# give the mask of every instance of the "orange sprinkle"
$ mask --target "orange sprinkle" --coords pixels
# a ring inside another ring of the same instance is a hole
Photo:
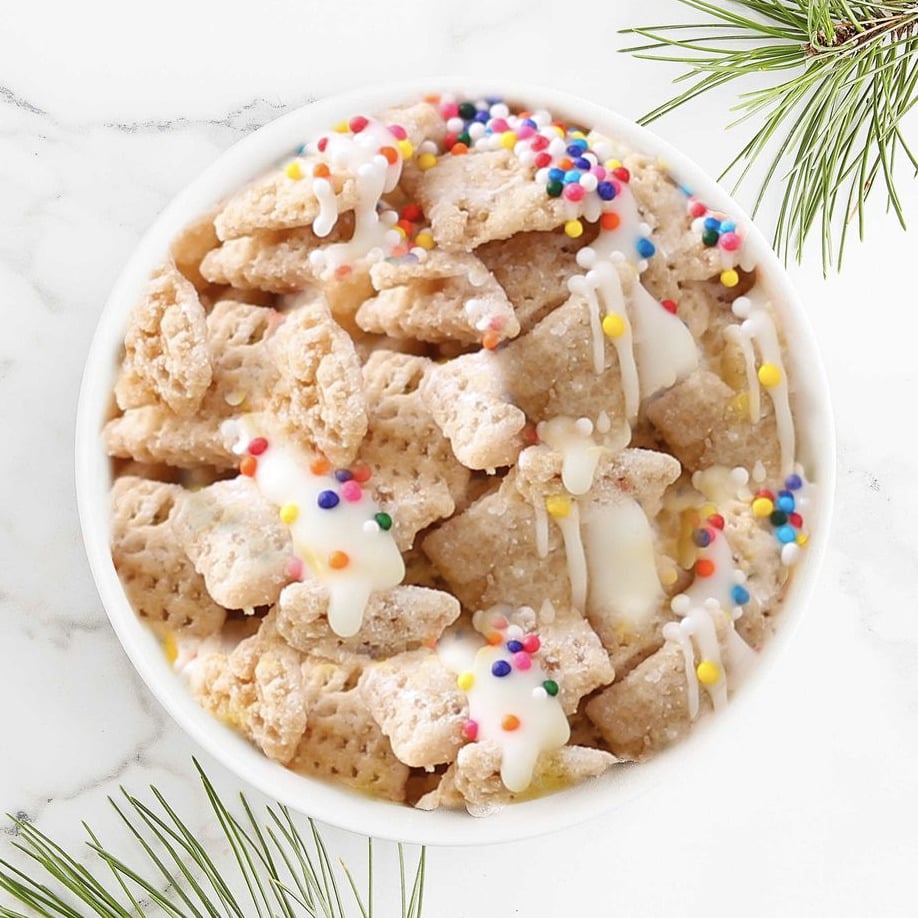
[[[324,475],[330,470],[331,466],[328,460],[322,457],[320,457],[313,460],[310,464],[310,471],[316,475]]]
[[[486,331],[482,337],[482,346],[488,350],[494,350],[498,346],[500,339],[498,334],[494,331]]]
[[[558,168],[566,171],[573,169],[573,161],[569,158],[565,157],[558,162]]]
[[[531,112],[527,111],[522,111],[516,114],[521,119],[531,118]]]
[[[257,460],[252,456],[248,455],[243,457],[240,463],[239,470],[242,474],[253,478],[257,469]]]
[[[326,178],[330,176],[330,170],[327,164],[323,163],[318,163],[313,169],[313,176],[317,178]]]
[[[489,644],[493,646],[501,645],[503,639],[500,633],[495,631],[488,634],[486,639]]]
[[[450,153],[453,155],[465,155],[468,151],[468,147],[465,143],[457,142],[450,149]]]
[[[440,94],[435,93],[431,94],[428,94],[423,97],[425,102],[427,102],[431,104],[435,104],[439,102],[441,98]]]
[[[380,148],[379,153],[384,156],[389,164],[395,164],[399,158],[399,153],[394,147],[387,146]]]
[[[616,212],[607,212],[602,214],[600,221],[601,227],[605,230],[614,230],[618,228],[621,222],[620,217]]]
[[[350,560],[348,555],[344,552],[340,551],[334,551],[329,557],[329,566],[333,569],[342,569],[348,566]]]
[[[512,714],[504,716],[501,723],[502,729],[506,731],[515,731],[520,725],[520,721],[518,717]]]
[[[709,577],[713,575],[715,571],[715,564],[711,561],[707,559],[701,559],[696,562],[695,567],[696,576],[701,577]]]
[[[403,218],[398,221],[396,225],[401,228],[405,231],[406,235],[410,236],[414,233],[415,228],[414,224],[409,220]]]

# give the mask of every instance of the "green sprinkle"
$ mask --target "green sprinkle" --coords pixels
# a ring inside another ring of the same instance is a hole
[[[558,197],[562,194],[563,188],[563,184],[559,181],[549,181],[546,186],[546,190],[549,196],[554,197]]]
[[[559,691],[559,687],[557,683],[553,680],[548,679],[544,681],[542,685],[546,692],[550,696],[556,696]]]
[[[374,517],[376,522],[382,530],[387,531],[391,529],[393,522],[391,516],[384,512],[379,512]]]

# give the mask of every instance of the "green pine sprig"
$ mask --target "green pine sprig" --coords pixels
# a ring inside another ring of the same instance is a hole
[[[756,118],[757,130],[720,176],[739,173],[733,190],[742,183],[757,160],[768,163],[754,202],[753,217],[775,181],[784,187],[774,233],[774,247],[787,260],[792,252],[798,262],[803,259],[805,239],[814,231],[819,231],[824,272],[833,262],[840,267],[850,224],[856,219],[859,237],[865,237],[865,203],[877,182],[885,186],[888,205],[904,229],[906,221],[896,183],[896,158],[903,155],[918,176],[918,163],[901,131],[902,120],[918,101],[918,3],[913,0],[727,0],[723,3],[703,0],[677,0],[709,20],[695,23],[624,29],[649,41],[623,50],[641,58],[685,64],[689,70],[676,80],[690,82],[686,89],[641,118],[646,125],[715,88],[741,78],[765,74],[773,79],[768,87],[741,93],[732,110],[740,114],[730,126]]]
[[[308,819],[308,832],[302,832],[286,806],[266,807],[264,817],[259,820],[243,794],[239,794],[243,817],[233,816],[195,760],[206,796],[233,856],[232,870],[222,871],[197,837],[155,787],[150,787],[157,806],[150,806],[122,789],[123,800],[108,799],[144,856],[144,867],[135,869],[104,845],[86,822],[87,844],[105,870],[107,884],[28,821],[11,817],[19,839],[13,843],[37,869],[33,876],[0,857],[0,888],[36,915],[52,918],[84,918],[87,914],[108,918],[253,918],[347,918],[335,866],[314,820]],[[398,845],[401,918],[421,918],[427,854],[422,847],[410,887],[403,845]],[[368,839],[366,898],[361,893],[354,878],[343,862],[339,863],[361,918],[373,918],[373,839]],[[0,903],[0,918],[29,918],[24,914]]]

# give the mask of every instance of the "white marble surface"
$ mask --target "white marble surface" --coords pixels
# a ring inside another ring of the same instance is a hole
[[[0,811],[21,812],[69,842],[79,838],[79,819],[107,824],[105,797],[123,783],[136,792],[153,780],[185,806],[206,833],[207,817],[191,778],[192,746],[135,677],[97,601],[80,544],[72,482],[72,432],[83,357],[107,291],[144,228],[175,192],[229,144],[282,111],[325,93],[382,80],[472,71],[554,84],[635,116],[663,98],[671,71],[616,55],[618,27],[685,15],[669,0],[560,4],[503,0],[355,2],[190,3],[167,0],[143,8],[107,1],[84,3],[3,4],[0,8],[0,409],[4,434],[0,451]],[[843,276],[822,280],[816,251],[793,274],[818,331],[836,402],[840,446],[838,507],[834,535],[816,602],[718,762],[588,825],[540,840],[487,849],[431,851],[427,916],[520,915],[877,916],[915,915],[918,847],[918,540],[914,410],[918,324],[913,278],[916,236],[899,232],[876,204],[868,243],[851,247]],[[659,125],[659,131],[714,172],[738,143],[722,136],[723,109],[708,101]],[[332,841],[353,864],[363,861],[362,840],[330,830]],[[223,787],[235,787],[235,780],[204,756],[205,765]],[[906,184],[905,206],[918,223],[918,194]],[[384,880],[378,902],[395,888]]]

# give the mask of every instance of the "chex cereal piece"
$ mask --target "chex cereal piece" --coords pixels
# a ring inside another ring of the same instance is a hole
[[[501,758],[499,748],[493,743],[470,743],[460,749],[455,764],[448,769],[436,790],[422,798],[417,805],[419,809],[456,808],[465,805],[473,815],[487,815],[492,809],[519,800],[532,799],[601,775],[617,762],[616,757],[608,752],[587,747],[565,746],[539,756],[530,786],[520,794],[509,792],[501,780],[500,773]]]
[[[163,406],[146,406],[129,410],[106,425],[103,434],[109,454],[145,462],[164,462],[177,467],[213,466],[221,469],[232,468],[238,460],[232,451],[232,439],[220,431],[222,421],[237,414],[259,411],[265,407],[267,394],[274,384],[278,373],[267,347],[267,341],[283,319],[276,311],[233,301],[222,301],[216,304],[206,319],[209,348],[213,365],[213,381],[196,416],[188,418],[178,416]]]
[[[523,444],[522,431],[526,424],[526,416],[512,401],[502,374],[501,352],[479,351],[436,366],[427,374],[421,388],[422,397],[439,427],[450,441],[454,454],[467,468],[489,470],[512,465]]]
[[[308,705],[305,698],[303,662],[299,653],[260,629],[259,633],[244,640],[229,654],[217,652],[204,655],[195,661],[191,669],[190,681],[192,692],[200,704],[224,723],[240,731],[258,745],[268,757],[283,764],[288,764],[293,757],[306,729],[308,714]]]
[[[365,331],[415,339],[435,343],[451,340],[471,344],[483,343],[490,348],[519,333],[519,324],[512,306],[500,285],[480,260],[471,254],[446,252],[434,249],[423,262],[402,268],[396,264],[381,262],[371,268],[373,283],[381,292],[361,306],[356,316],[357,324]]]
[[[337,779],[346,785],[379,798],[400,802],[404,801],[409,768],[397,759],[388,740],[373,718],[359,689],[347,691],[326,693],[311,708],[306,732],[290,764],[291,769],[299,773]]]
[[[584,270],[576,264],[576,252],[596,236],[588,223],[584,234],[575,240],[562,231],[518,233],[507,239],[488,242],[474,252],[494,275],[510,300],[523,333],[527,332],[550,312],[569,298],[568,281],[572,276],[582,274]]]
[[[429,767],[454,761],[458,750],[465,741],[462,729],[469,712],[465,694],[457,688],[455,675],[445,668],[435,651],[423,649],[399,654],[368,667],[361,676],[359,687],[372,715],[390,741],[397,757],[407,765]]]
[[[209,252],[217,248],[220,244],[213,221],[220,208],[215,208],[199,216],[187,225],[174,237],[170,246],[170,254],[178,270],[200,291],[206,290],[209,282],[201,273],[201,264]]]
[[[550,230],[563,225],[569,217],[563,199],[546,197],[544,186],[534,181],[534,168],[523,165],[513,151],[503,149],[460,156],[442,156],[435,166],[417,177],[414,193],[426,216],[431,222],[432,233],[438,245],[450,251],[469,251],[488,241],[507,238],[521,231]]]
[[[703,469],[713,465],[740,466],[750,469],[760,460],[770,475],[778,475],[780,454],[773,411],[768,398],[762,399],[762,417],[758,424],[752,424],[744,407],[734,391],[715,374],[708,370],[700,369],[650,401],[646,410],[648,418],[680,461],[689,467]]]
[[[270,407],[288,433],[308,447],[318,450],[336,465],[346,467],[354,460],[358,448],[367,430],[368,422],[359,360],[350,337],[332,318],[327,304],[321,299],[315,299],[290,314],[271,340],[269,346],[280,375],[270,395]]]
[[[406,138],[411,145],[417,147],[427,139],[439,144],[446,132],[445,122],[436,106],[424,101],[391,107],[380,114],[377,119],[385,124],[402,126],[406,133]]]
[[[641,761],[685,736],[691,727],[688,703],[685,661],[682,650],[676,642],[667,642],[655,653],[643,661],[622,680],[605,689],[586,704],[586,714],[599,730],[612,752],[626,760]],[[703,708],[710,707],[707,692],[700,691],[700,702]]]
[[[378,502],[393,518],[393,534],[401,551],[410,548],[418,531],[454,512],[457,498],[465,494],[470,473],[454,456],[449,443],[435,422],[430,409],[418,390],[421,382],[432,366],[429,359],[379,349],[370,355],[362,370],[370,423],[359,453],[359,459],[373,470],[372,482]]]
[[[225,620],[225,610],[216,604],[208,593],[205,583],[180,545],[175,533],[175,515],[186,494],[180,486],[124,475],[115,481],[112,490],[112,559],[131,605],[140,616],[155,624],[160,624],[175,632],[185,632],[201,637],[218,632]]]
[[[124,343],[125,355],[115,386],[116,399],[120,408],[125,409],[147,405],[164,404],[177,415],[187,416],[196,412],[212,379],[211,357],[208,351],[205,315],[194,286],[180,274],[173,262],[167,262],[153,274],[140,303],[134,309]]]
[[[277,609],[276,626],[278,633],[293,647],[316,656],[336,659],[342,654],[359,653],[375,657],[385,657],[435,642],[446,627],[458,618],[461,610],[458,601],[449,594],[438,590],[415,586],[398,586],[386,591],[372,593],[365,609],[361,627],[352,637],[342,638],[331,630],[327,621],[328,591],[318,581],[310,579],[286,586],[281,593]]]
[[[208,592],[223,606],[237,610],[274,604],[287,580],[286,567],[293,551],[289,529],[279,519],[277,508],[263,497],[259,488],[251,478],[241,475],[234,479],[221,481],[187,494],[175,518],[176,537],[207,584]]]

